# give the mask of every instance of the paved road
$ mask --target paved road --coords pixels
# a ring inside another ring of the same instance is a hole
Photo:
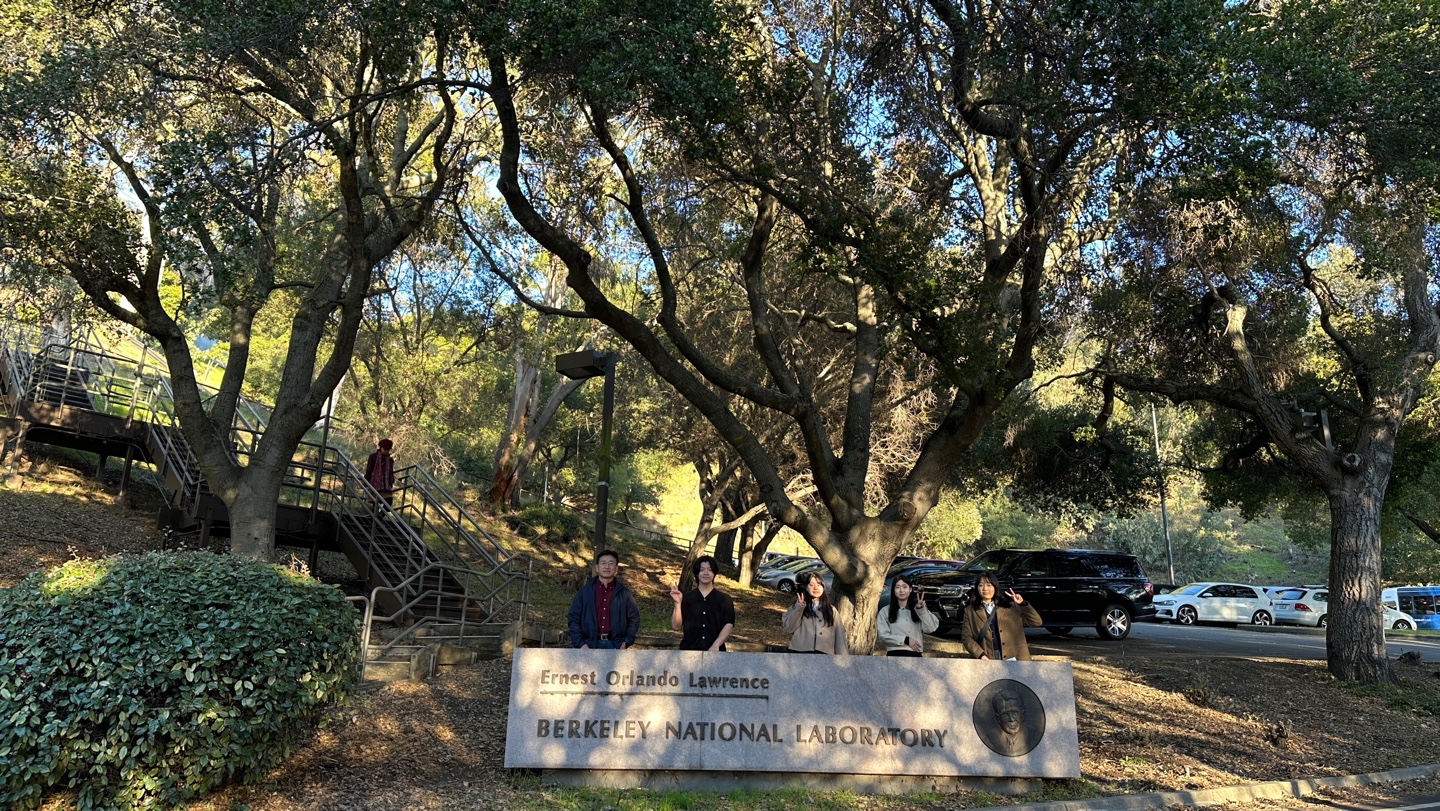
[[[1154,623],[1137,623],[1129,637],[1118,643],[1102,641],[1092,629],[1077,629],[1068,637],[1054,636],[1042,629],[1027,630],[1027,638],[1032,654],[1085,658],[1093,656],[1174,656],[1249,657],[1324,660],[1326,656],[1324,635],[1303,629],[1285,630],[1274,628],[1255,629],[1245,626],[1234,628],[1218,626],[1182,626]],[[1426,662],[1440,662],[1440,635],[1395,634],[1389,637],[1387,648],[1392,658],[1409,651],[1417,651]]]

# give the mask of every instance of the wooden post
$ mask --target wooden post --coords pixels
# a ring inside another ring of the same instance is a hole
[[[117,496],[122,501],[124,499],[134,459],[134,447],[127,444],[126,454]]]
[[[15,448],[11,455],[8,470],[11,486],[18,486],[20,478],[20,468],[23,462],[24,448],[29,426],[29,421],[22,421],[17,437]]]
[[[99,453],[95,477],[96,481],[103,481],[105,471],[108,461],[108,455],[104,453]]]

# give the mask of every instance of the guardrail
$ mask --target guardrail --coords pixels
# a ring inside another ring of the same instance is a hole
[[[418,610],[428,601],[442,595],[438,590],[418,588],[432,572],[442,577],[447,573],[456,571],[483,579],[493,580],[502,575],[500,579],[528,583],[532,570],[528,564],[524,572],[515,569],[505,572],[500,571],[514,564],[510,563],[489,572],[455,568],[437,561],[412,574],[410,578],[394,586],[373,588],[367,603],[362,636],[362,645],[369,655],[373,624],[377,622],[394,622],[408,616],[416,621],[389,640],[376,653],[376,658],[382,657],[397,647],[412,643],[418,639],[454,641],[458,644],[494,636],[487,633],[466,634],[467,628],[477,628],[511,622],[513,618],[488,614],[484,621],[472,621],[468,619],[469,610],[460,610],[458,619],[433,614],[414,617]],[[407,591],[411,592],[408,600],[389,615],[377,616],[374,611],[384,593],[403,597]],[[472,605],[483,610],[490,598],[483,596],[467,596],[466,609]],[[432,633],[435,626],[457,626],[453,633]]]

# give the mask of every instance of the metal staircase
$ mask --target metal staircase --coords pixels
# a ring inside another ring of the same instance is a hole
[[[416,465],[398,470],[394,507],[380,497],[341,446],[350,444],[344,434],[321,422],[303,440],[285,474],[277,516],[277,544],[322,549],[341,551],[368,585],[363,631],[367,654],[367,677],[413,677],[482,649],[497,650],[526,617],[531,575],[529,559],[506,551],[431,474]],[[203,536],[229,529],[225,505],[209,488],[174,415],[174,399],[162,358],[136,341],[97,341],[92,334],[60,344],[32,328],[0,322],[0,403],[8,417],[0,426],[0,452],[13,434],[18,457],[27,439],[115,455],[122,446],[128,463],[131,458],[152,462],[169,503],[161,520],[179,528],[200,527]],[[233,457],[243,464],[264,431],[270,411],[254,401],[242,400],[230,435]]]

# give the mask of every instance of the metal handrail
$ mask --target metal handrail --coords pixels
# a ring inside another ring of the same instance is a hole
[[[423,501],[420,507],[420,521],[427,524],[431,504],[442,518],[446,526],[464,541],[470,552],[479,556],[489,566],[498,566],[512,556],[475,520],[453,496],[436,482],[429,472],[418,466],[409,466],[397,472],[397,478],[401,483],[401,490],[407,494],[412,491],[418,493]],[[464,551],[457,548],[441,533],[436,534],[460,559],[464,559]],[[480,537],[489,544],[481,544]]]
[[[421,581],[424,576],[436,570],[442,574],[458,572],[482,578],[495,575],[499,570],[493,570],[489,573],[456,567],[437,561],[429,564],[401,582],[392,586],[378,586],[372,589],[366,615],[365,628],[363,632],[362,643],[368,652],[373,621],[394,622],[411,614],[414,608],[426,600],[435,597],[453,597],[460,596],[435,589],[425,589],[418,592],[391,614],[384,616],[374,616],[374,610],[383,592],[402,596],[408,588]],[[461,640],[465,637],[464,630],[468,621],[468,603],[474,603],[476,607],[484,609],[483,598],[465,594],[459,620]],[[382,655],[401,641],[413,635],[423,623],[417,622],[388,643],[381,651]],[[507,582],[520,576],[520,572],[512,572],[507,578]],[[436,616],[422,619],[437,622],[444,618]]]
[[[507,552],[428,471],[416,466],[403,469],[400,509],[390,508],[344,452],[328,440],[341,439],[326,426],[321,441],[301,440],[282,484],[282,503],[334,513],[352,531],[371,565],[402,584],[379,589],[408,597],[402,614],[431,599],[439,611],[443,600],[458,600],[463,607],[478,606],[494,617],[505,616],[516,606],[521,620],[528,605],[530,570],[520,571],[520,557]],[[196,456],[178,427],[174,394],[162,354],[141,343],[138,359],[116,351],[92,329],[61,343],[39,328],[0,320],[0,345],[13,386],[29,395],[50,375],[64,379],[65,389],[85,389],[91,409],[147,423],[150,446],[173,483],[172,505],[193,514],[208,489]],[[268,426],[271,410],[242,396],[229,432],[232,458],[243,464]],[[441,570],[439,588],[417,589],[413,585],[420,573]],[[208,401],[219,393],[212,387],[201,385],[202,396]],[[426,538],[433,538],[450,561],[441,560]],[[469,566],[476,558],[491,567],[486,571]],[[518,600],[510,591],[519,584]]]

